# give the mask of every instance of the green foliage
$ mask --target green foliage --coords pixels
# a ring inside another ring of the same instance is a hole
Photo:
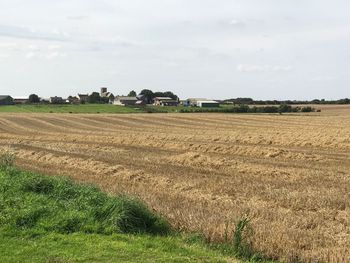
[[[315,110],[315,109],[309,106],[305,107],[303,107],[299,110],[302,112],[314,112]]]
[[[262,106],[258,107],[256,106],[250,107],[247,105],[241,104],[237,106],[213,108],[205,108],[191,107],[181,108],[178,112],[185,113],[280,113],[303,112],[310,112],[315,111],[315,109],[310,107],[298,108],[300,107],[293,107],[289,105],[284,104],[279,106]]]
[[[95,92],[91,93],[88,97],[88,102],[91,103],[101,103],[101,98],[99,93],[98,92]]]
[[[47,177],[28,177],[28,179],[27,180],[23,182],[23,186],[22,189],[26,192],[31,192],[39,194],[48,194],[52,192],[54,188],[54,185],[51,179]]]
[[[242,218],[244,219],[239,220],[236,226],[233,237],[233,247],[238,257],[250,257],[250,250],[248,246],[248,245],[245,244],[243,238],[243,232],[247,225],[248,225],[249,221],[247,218]]]
[[[137,200],[123,196],[111,197],[91,186],[81,185],[77,185],[67,179],[41,176],[37,174],[22,172],[16,170],[12,168],[11,172],[7,169],[0,170],[0,198],[1,202],[0,207],[3,207],[1,214],[0,227],[7,226],[14,229],[19,228],[23,228],[30,229],[34,231],[51,231],[59,233],[68,233],[81,232],[105,234],[120,233],[144,233],[166,235],[170,230],[168,225],[163,219],[149,211],[145,205]]]
[[[144,97],[144,101],[148,104],[151,104],[153,102],[154,94],[152,90],[145,89],[141,91],[140,94],[141,95],[145,96]]]
[[[82,233],[64,234],[53,233],[46,235],[29,235],[22,231],[22,234],[15,232],[0,232],[0,261],[8,263],[28,262],[43,263],[95,262],[114,263],[119,262],[140,263],[138,262],[149,263],[173,263],[214,262],[219,263],[232,262],[236,262],[233,258],[226,254],[214,249],[209,249],[204,245],[195,243],[189,244],[183,240],[182,236],[159,236],[137,235],[114,234],[109,236],[94,234],[86,234]]]
[[[39,96],[35,94],[31,94],[29,97],[29,103],[39,103],[40,101],[40,100]]]
[[[251,246],[248,242],[247,238],[251,233],[247,232],[250,220],[249,219],[245,217],[238,221],[236,225],[232,240],[233,244],[233,251],[236,256],[237,257],[241,259],[250,261],[251,262],[267,262],[268,260],[260,254],[254,252]]]
[[[174,94],[174,93],[170,91],[162,92],[154,92],[151,90],[145,89],[140,92],[140,95],[143,95],[145,98],[146,103],[149,104],[153,103],[154,98],[157,97],[169,97],[173,99],[174,100],[178,100],[178,96]]]
[[[133,90],[129,92],[128,96],[131,97],[136,97],[137,95],[137,93]]]

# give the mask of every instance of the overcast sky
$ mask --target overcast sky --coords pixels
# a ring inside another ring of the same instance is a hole
[[[149,0],[0,0],[0,94],[9,94],[15,96],[26,96],[34,92],[43,97],[53,95],[65,96],[97,90],[102,86],[106,86],[115,94],[126,94],[131,90],[151,89],[155,91],[173,91],[182,98],[191,97],[223,98],[248,97],[259,99],[308,99],[319,98],[334,99],[350,97],[350,1],[342,0]]]

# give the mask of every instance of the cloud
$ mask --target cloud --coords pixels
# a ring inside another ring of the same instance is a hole
[[[0,59],[2,59],[10,57],[10,55],[5,53],[0,53]]]
[[[324,75],[326,76],[316,76],[311,78],[310,81],[315,82],[321,82],[328,81],[332,81],[337,79],[336,77],[332,76]]]
[[[25,39],[41,40],[56,41],[65,41],[69,38],[69,34],[63,31],[58,30],[54,28],[51,32],[41,31],[40,31],[34,28],[23,27],[19,26],[9,25],[0,25],[0,36]]]
[[[66,53],[57,52],[53,52],[48,54],[47,55],[46,53],[45,58],[50,60],[52,59],[59,58],[63,58],[67,56]]]
[[[240,72],[288,72],[293,70],[293,67],[289,65],[285,66],[281,66],[265,65],[244,64],[243,64],[241,64],[237,66],[237,70]]]
[[[36,53],[32,52],[28,52],[25,56],[26,59],[31,59],[36,57]]]
[[[84,20],[89,19],[89,16],[85,15],[74,15],[76,16],[72,15],[74,16],[67,16],[66,18],[69,20]]]
[[[41,48],[37,45],[30,44],[30,46],[29,44],[27,48],[30,50],[35,51],[39,51],[40,49]]]
[[[19,50],[19,47],[17,43],[0,43],[0,50],[3,49],[10,51],[15,51]]]
[[[52,45],[48,45],[47,49],[50,50],[58,50],[62,48],[62,46],[60,45],[54,44]]]
[[[245,25],[247,24],[242,21],[235,19],[233,19],[229,21],[229,25],[232,26],[238,27],[242,27],[247,26]]]
[[[63,58],[67,56],[67,54],[66,53],[58,52],[45,53],[33,52],[27,52],[25,56],[26,59],[43,59],[50,60],[58,58]]]

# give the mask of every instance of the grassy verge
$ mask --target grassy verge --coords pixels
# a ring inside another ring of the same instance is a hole
[[[50,233],[34,237],[17,235],[15,236],[2,233],[0,236],[0,258],[1,262],[53,262],[57,263],[74,262],[238,262],[238,261],[215,250],[206,248],[205,246],[198,244],[190,244],[185,238],[170,236],[166,237],[143,235],[134,235],[116,234],[105,236],[106,235],[75,233],[66,235],[55,233]]]
[[[63,178],[47,177],[33,173],[20,171],[14,168],[3,166],[0,170],[0,262],[7,262],[236,262],[229,252],[222,249],[211,249],[200,240],[193,240],[185,236],[174,233],[163,219],[148,210],[140,201],[123,196],[112,197],[91,186],[80,185]],[[1,162],[6,165],[11,162],[7,159]]]

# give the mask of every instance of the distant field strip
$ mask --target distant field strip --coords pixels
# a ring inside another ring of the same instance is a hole
[[[223,240],[226,234],[232,231],[237,220],[245,216],[251,218],[252,231],[249,236],[254,249],[272,257],[283,259],[287,262],[299,259],[309,262],[316,259],[325,262],[350,262],[350,111],[342,110],[340,114],[280,115],[184,114],[127,114],[123,115],[103,114],[80,115],[76,114],[0,114],[0,148],[12,147],[17,153],[19,167],[52,174],[69,175],[79,181],[96,183],[104,190],[112,193],[123,192],[136,194],[152,208],[167,217],[172,224],[180,229],[201,232],[209,239],[215,241]]]

